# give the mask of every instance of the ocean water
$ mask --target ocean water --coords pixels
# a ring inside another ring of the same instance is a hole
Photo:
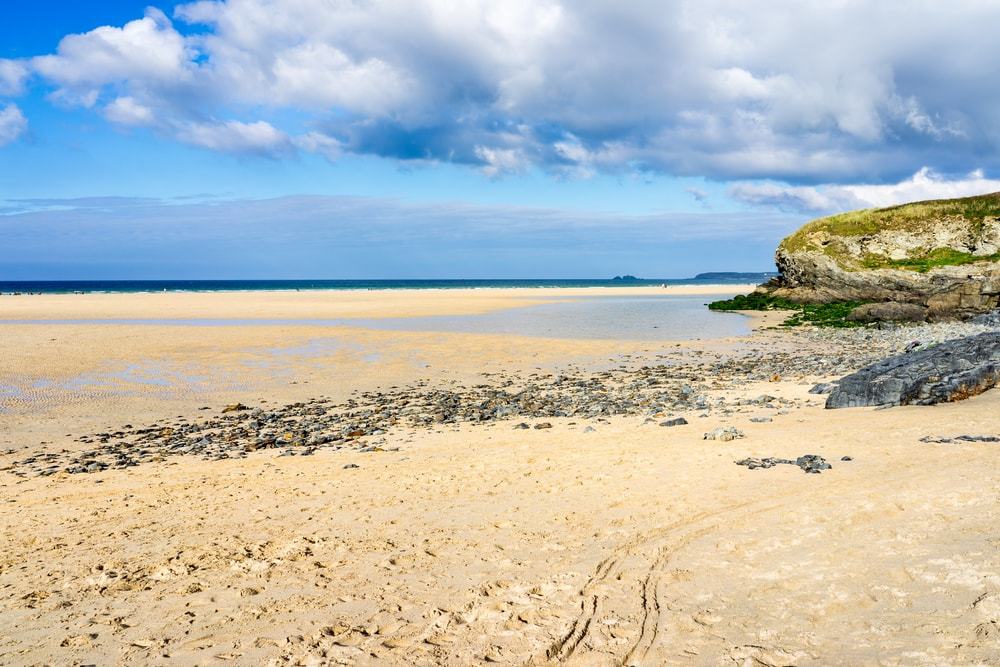
[[[693,278],[616,280],[606,279],[498,279],[454,280],[116,280],[94,281],[0,281],[0,293],[40,293],[111,292],[218,291],[371,290],[402,289],[517,288],[639,286],[702,284],[739,284],[763,282],[775,274],[767,273],[722,273],[718,274],[701,274]]]
[[[349,327],[380,330],[423,332],[505,334],[564,339],[645,340],[680,340],[720,338],[745,335],[750,331],[748,317],[735,313],[709,311],[707,301],[734,297],[740,290],[700,296],[657,294],[637,296],[586,296],[563,302],[547,302],[479,314],[393,318],[281,319],[171,319],[3,321],[0,325],[33,324],[67,324],[185,326],[278,326]],[[316,345],[329,345],[328,340]]]

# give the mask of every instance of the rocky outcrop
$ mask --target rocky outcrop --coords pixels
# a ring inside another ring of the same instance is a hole
[[[837,301],[856,301],[912,303],[926,308],[929,319],[965,316],[991,310],[1000,306],[1000,264],[993,262],[933,268],[924,273],[901,269],[845,270],[832,259],[813,251],[795,252],[779,249],[775,257],[780,276],[765,287],[771,294],[799,303],[827,303]]]
[[[929,202],[843,214],[811,222],[781,243],[775,258],[780,276],[761,288],[768,293],[799,303],[825,303],[839,301],[892,302],[912,304],[925,308],[927,319],[965,317],[1000,307],[1000,193],[980,197]]]
[[[945,342],[926,349],[894,356],[866,367],[841,379],[827,398],[826,408],[902,405],[910,404],[925,405],[960,400],[976,395],[994,387],[1000,382],[1000,332],[988,332],[974,336]]]

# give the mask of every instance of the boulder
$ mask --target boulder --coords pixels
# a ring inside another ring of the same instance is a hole
[[[867,323],[876,322],[923,322],[927,316],[927,308],[916,304],[892,302],[874,303],[864,304],[852,310],[847,316],[847,320]]]
[[[826,408],[860,407],[864,406],[925,405],[961,400],[981,393],[996,386],[1000,380],[1000,332],[988,332],[979,335],[948,341],[938,345],[894,356],[866,367],[841,379],[826,401]]]

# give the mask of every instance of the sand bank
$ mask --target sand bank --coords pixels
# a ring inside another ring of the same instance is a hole
[[[527,288],[438,289],[416,290],[323,290],[309,291],[199,292],[51,294],[12,296],[0,296],[0,320],[217,319],[319,319],[408,317],[477,314],[521,306],[592,296],[690,295],[709,295],[752,290],[753,285],[684,285],[659,287]]]

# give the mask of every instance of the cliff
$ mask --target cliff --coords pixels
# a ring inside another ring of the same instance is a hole
[[[854,211],[812,221],[782,241],[775,255],[779,276],[760,288],[774,296],[801,303],[827,303],[837,301],[897,302],[919,306],[928,319],[963,317],[997,308],[1000,303],[1000,192],[976,197],[919,202],[886,208]]]

